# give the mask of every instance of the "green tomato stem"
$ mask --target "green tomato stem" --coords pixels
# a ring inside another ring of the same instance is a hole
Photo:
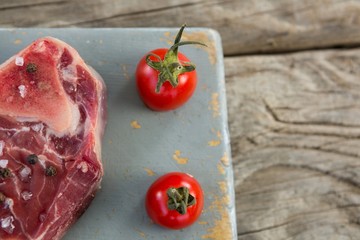
[[[206,46],[204,43],[193,41],[188,41],[180,42],[183,31],[187,24],[184,24],[180,29],[175,39],[174,43],[168,50],[165,55],[163,60],[157,55],[153,53],[148,54],[146,57],[146,63],[152,68],[158,71],[158,80],[155,91],[157,93],[159,93],[162,85],[167,81],[169,81],[173,88],[178,85],[178,79],[179,75],[188,72],[194,71],[196,67],[194,63],[188,62],[183,62],[179,61],[178,56],[178,47],[185,45],[192,45],[196,44]],[[156,58],[156,61],[149,59],[152,57]]]
[[[196,200],[194,196],[193,196],[189,193],[189,189],[186,187],[182,187],[178,188],[169,188],[167,191],[168,199],[168,203],[167,203],[169,211],[170,210],[175,210],[181,214],[183,215],[187,213],[187,208],[196,204]]]

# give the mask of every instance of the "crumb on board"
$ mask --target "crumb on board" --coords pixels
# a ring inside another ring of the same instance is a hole
[[[223,156],[220,159],[219,163],[217,164],[217,168],[220,174],[225,175],[226,173],[226,168],[230,166],[230,163],[227,152],[224,152]]]
[[[216,134],[217,139],[214,140],[214,139],[210,141],[208,141],[208,145],[212,147],[216,147],[216,146],[220,145],[222,139],[222,135],[220,131],[216,131],[213,129],[212,128],[212,132]]]
[[[199,221],[198,224],[201,225],[207,225],[209,223],[206,221]]]
[[[223,194],[226,194],[228,191],[228,186],[226,181],[220,181],[218,182],[219,188]]]
[[[144,168],[144,169],[146,172],[148,176],[153,176],[157,174],[152,170],[148,168]]]
[[[217,213],[219,215],[215,218],[214,225],[207,229],[207,234],[203,235],[201,239],[223,240],[224,239],[234,239],[231,223],[229,212],[228,210],[230,202],[230,197],[228,191],[228,186],[226,182],[222,181],[218,183],[221,195],[215,194],[214,198],[215,200],[210,204],[209,209],[210,210]]]
[[[188,162],[188,158],[182,157],[180,157],[181,153],[181,151],[180,150],[176,150],[173,155],[173,159],[179,164],[187,164]]]
[[[212,147],[214,147],[220,145],[221,141],[219,140],[212,140],[208,142],[208,145]]]
[[[138,121],[134,120],[130,122],[132,123],[130,124],[133,129],[140,129],[141,127],[141,126]]]
[[[18,45],[22,43],[22,40],[20,39],[16,39],[13,43],[16,45]]]
[[[146,236],[145,232],[144,232],[139,229],[135,229],[135,231],[141,236],[139,237],[146,238]]]
[[[215,118],[220,116],[220,112],[219,97],[219,93],[215,93],[217,92],[213,93],[212,94],[210,104],[210,111],[211,109],[213,113],[213,117]]]
[[[166,42],[167,44],[171,46],[172,45],[173,45],[175,38],[175,36],[171,36],[171,33],[167,31],[167,32],[164,33],[164,37],[166,38],[160,38],[160,41]]]
[[[218,163],[217,166],[219,173],[223,175],[226,173],[224,166],[220,163]]]
[[[229,166],[230,164],[229,158],[227,153],[225,151],[224,154],[220,160],[223,165],[225,166]]]
[[[125,64],[121,64],[121,68],[123,75],[126,80],[130,80],[128,69],[127,65]]]
[[[216,133],[217,137],[220,139],[222,139],[222,135],[220,131],[218,130]]]

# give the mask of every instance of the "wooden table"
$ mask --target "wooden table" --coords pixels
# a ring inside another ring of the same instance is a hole
[[[185,22],[190,26],[215,28],[222,36],[225,61],[228,109],[235,183],[238,239],[360,239],[360,103],[360,51],[357,47],[360,43],[360,1],[321,0],[315,1],[278,0],[200,1],[193,0],[177,1],[75,0],[11,0],[1,0],[0,5],[0,27],[178,27]]]

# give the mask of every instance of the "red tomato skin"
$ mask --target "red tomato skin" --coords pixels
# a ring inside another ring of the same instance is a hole
[[[156,93],[155,90],[158,80],[158,71],[150,67],[146,62],[146,57],[149,53],[153,53],[159,56],[163,60],[166,53],[168,49],[164,48],[153,50],[144,56],[138,63],[135,76],[136,76],[136,83],[138,92],[141,99],[145,104],[149,108],[156,111],[164,111],[173,110],[178,108],[185,104],[191,97],[196,89],[197,83],[197,77],[196,70],[179,75],[178,82],[178,86],[174,88],[171,84],[167,81],[162,85],[159,93]],[[191,62],[183,53],[178,52],[178,59],[182,62]],[[155,60],[157,59],[151,56],[151,60]]]
[[[202,189],[197,180],[189,174],[178,172],[171,172],[160,177],[150,186],[146,194],[145,205],[148,216],[157,224],[166,228],[177,230],[190,226],[200,217],[204,204],[204,197]],[[196,198],[196,204],[187,208],[186,214],[182,215],[175,210],[169,210],[167,207],[167,203],[168,197],[166,191],[172,187],[176,188],[183,187],[187,187],[189,190],[191,195]]]

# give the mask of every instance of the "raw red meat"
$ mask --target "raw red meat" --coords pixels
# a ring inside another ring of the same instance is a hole
[[[101,161],[101,141],[105,124],[105,86],[100,76],[91,68],[85,64],[75,49],[60,40],[50,37],[46,37],[36,41],[0,66],[0,239],[5,240],[9,239],[48,240],[60,239],[66,231],[88,207],[96,191],[99,187],[103,174],[103,167]]]

